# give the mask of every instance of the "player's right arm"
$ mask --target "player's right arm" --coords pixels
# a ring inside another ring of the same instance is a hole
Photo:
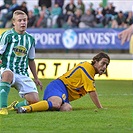
[[[0,39],[0,55],[1,57],[3,53],[5,52],[8,42],[9,39],[7,34],[6,33],[5,31],[1,36]],[[0,59],[1,61],[1,58]]]
[[[0,64],[2,64],[2,62],[1,57],[2,59],[1,53],[0,56]]]
[[[2,64],[2,62],[1,57],[2,59],[1,53],[0,56],[0,64]]]
[[[1,35],[0,40],[0,67],[2,63],[2,57],[4,52],[5,52],[8,42],[8,40],[9,40],[6,32],[5,32]]]

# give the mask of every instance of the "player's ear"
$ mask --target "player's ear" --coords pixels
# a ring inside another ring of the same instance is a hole
[[[12,26],[16,26],[14,24],[14,20],[12,18]]]
[[[95,60],[93,60],[94,65],[97,61]]]

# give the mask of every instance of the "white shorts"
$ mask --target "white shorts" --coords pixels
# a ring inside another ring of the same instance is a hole
[[[15,87],[15,89],[17,89],[19,93],[20,97],[22,97],[23,98],[25,94],[33,92],[39,93],[38,92],[37,88],[33,80],[29,77],[22,75],[21,75],[14,73],[9,69],[2,69],[1,67],[1,75],[4,71],[8,71],[7,70],[12,72],[13,74],[13,80],[11,84],[11,86]]]

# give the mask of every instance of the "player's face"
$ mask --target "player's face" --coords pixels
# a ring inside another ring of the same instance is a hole
[[[94,64],[94,68],[95,68],[97,74],[102,75],[106,70],[109,63],[109,60],[107,58],[103,58],[99,61],[95,61],[97,62]]]
[[[15,31],[20,34],[23,34],[25,31],[27,27],[27,17],[28,16],[24,15],[19,14],[21,15],[16,16],[13,22]]]

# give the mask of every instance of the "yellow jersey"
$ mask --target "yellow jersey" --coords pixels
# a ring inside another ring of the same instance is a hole
[[[82,62],[80,63],[76,66],[58,78],[61,80],[62,80],[66,87],[68,91],[68,97],[69,101],[72,101],[80,98],[86,94],[91,91],[95,91],[96,90],[95,87],[94,81],[95,71],[94,67],[88,62]]]

